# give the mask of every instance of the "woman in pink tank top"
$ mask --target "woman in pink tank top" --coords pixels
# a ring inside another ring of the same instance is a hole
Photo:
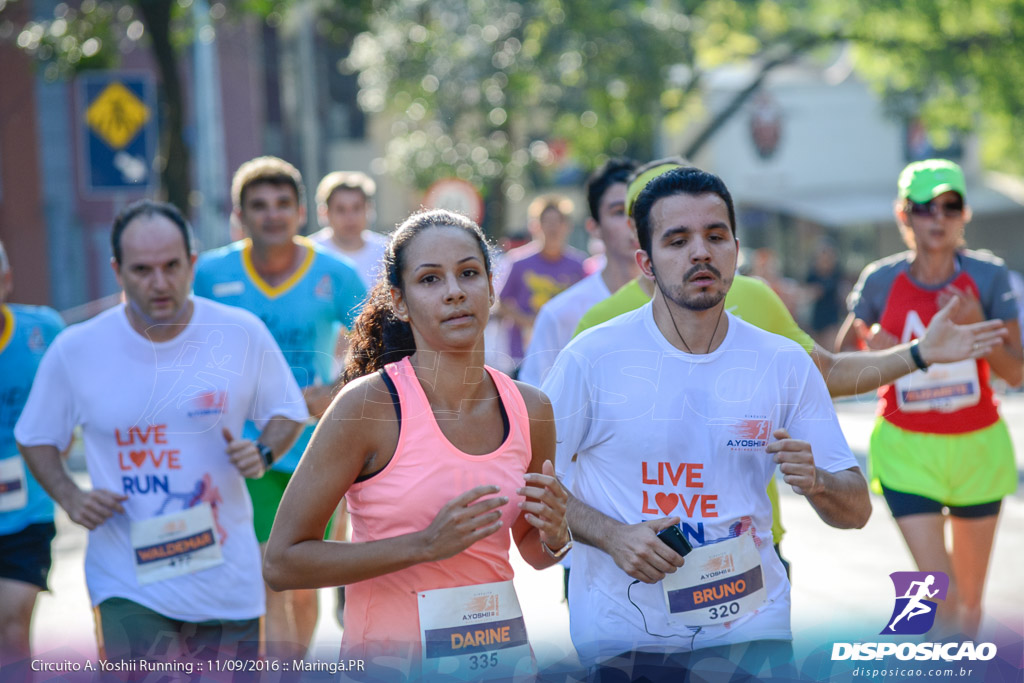
[[[484,330],[494,297],[488,247],[479,226],[462,216],[442,210],[411,215],[391,236],[381,275],[355,325],[344,375],[345,385],[322,419],[283,498],[266,551],[263,575],[275,590],[346,585],[343,649],[347,656],[364,656],[372,669],[375,656],[399,657],[412,677],[431,671],[432,665],[490,668],[512,666],[509,652],[530,652],[514,592],[508,554],[511,536],[525,560],[538,569],[552,565],[572,544],[564,513],[568,495],[553,474],[555,428],[550,403],[538,389],[516,382],[484,364]],[[351,543],[322,541],[327,522],[344,495],[354,524]]]

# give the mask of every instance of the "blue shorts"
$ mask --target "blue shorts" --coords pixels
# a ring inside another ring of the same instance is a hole
[[[52,562],[51,542],[55,536],[55,526],[53,522],[44,522],[30,525],[21,530],[12,534],[0,535],[0,578],[18,581],[37,586],[42,590],[48,590],[47,581]]]
[[[997,515],[1001,508],[1001,499],[985,503],[963,506],[945,505],[939,501],[923,496],[893,490],[882,484],[882,492],[894,518],[917,514],[942,514],[944,508],[948,510],[950,516],[961,518],[978,518]]]

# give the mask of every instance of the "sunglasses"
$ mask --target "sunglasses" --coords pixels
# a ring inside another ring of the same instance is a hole
[[[919,216],[930,216],[939,217],[940,215],[949,218],[957,218],[963,215],[964,209],[964,205],[963,201],[958,201],[943,203],[937,203],[933,200],[925,203],[918,203],[908,200],[909,211],[912,215]]]

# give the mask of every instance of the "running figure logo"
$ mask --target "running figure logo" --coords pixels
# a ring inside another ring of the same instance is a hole
[[[934,624],[937,604],[934,600],[945,600],[949,584],[949,577],[944,572],[893,572],[890,577],[894,585],[896,596],[894,608],[888,623],[880,634],[918,635],[926,633]]]

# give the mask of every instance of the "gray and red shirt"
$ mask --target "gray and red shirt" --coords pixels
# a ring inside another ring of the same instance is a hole
[[[925,285],[914,280],[909,273],[913,252],[908,251],[876,261],[865,268],[847,301],[848,309],[869,325],[877,324],[902,342],[918,338],[940,308],[939,300],[943,291],[951,285],[977,296],[986,319],[1016,320],[1017,304],[1010,286],[1008,270],[1000,258],[972,250],[961,250],[955,254],[955,272],[948,281],[935,285]],[[950,419],[949,413],[937,410],[907,412],[898,404],[896,386],[891,384],[880,388],[879,414],[894,425],[910,431],[945,434],[963,433],[987,427],[998,420],[997,405],[989,382],[990,370],[987,361],[976,360],[980,398],[976,404],[957,410],[955,419]]]

